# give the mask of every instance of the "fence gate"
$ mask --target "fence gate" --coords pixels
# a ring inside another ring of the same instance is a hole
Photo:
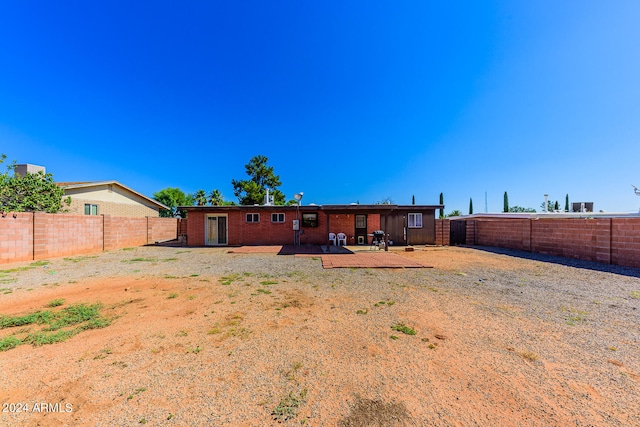
[[[466,244],[466,220],[450,220],[450,245],[455,245]]]

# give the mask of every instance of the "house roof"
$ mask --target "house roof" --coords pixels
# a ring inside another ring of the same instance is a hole
[[[355,212],[378,213],[383,214],[398,210],[403,211],[420,211],[440,209],[444,209],[444,205],[406,205],[384,204],[373,204],[369,205],[357,204],[346,204],[342,205],[303,205],[298,208],[302,211],[315,211],[319,210],[336,213],[350,213]],[[234,205],[232,206],[182,206],[178,209],[190,211],[209,211],[214,210],[219,211],[224,211],[268,209],[293,210],[298,209],[297,205]]]
[[[87,181],[79,182],[58,182],[55,184],[65,190],[78,189],[90,189],[96,187],[107,185],[114,185],[119,187],[145,200],[161,209],[170,209],[163,204],[136,191],[114,180],[110,180],[106,181],[95,181],[91,182]]]

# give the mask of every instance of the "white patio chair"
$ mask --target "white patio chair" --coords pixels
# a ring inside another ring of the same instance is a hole
[[[347,238],[345,233],[338,233],[337,236],[337,244],[339,247],[341,242],[342,242],[344,247],[345,246],[347,245]]]
[[[329,243],[330,241],[332,245],[335,246],[337,245],[337,238],[335,233],[329,233]]]

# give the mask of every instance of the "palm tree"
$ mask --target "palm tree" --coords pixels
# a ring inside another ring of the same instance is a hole
[[[202,206],[206,205],[207,201],[207,199],[205,191],[199,188],[193,196],[193,202],[198,206]]]
[[[210,205],[215,206],[219,206],[224,204],[224,202],[223,197],[221,193],[218,189],[215,189],[210,192],[208,201]]]

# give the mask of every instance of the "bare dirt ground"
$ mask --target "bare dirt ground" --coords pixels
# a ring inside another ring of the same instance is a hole
[[[515,252],[464,248],[419,248],[414,252],[396,252],[434,268],[408,269],[323,269],[319,257],[280,256],[275,254],[230,254],[227,249],[146,247],[88,256],[0,266],[0,316],[17,316],[45,310],[59,311],[76,304],[101,304],[101,314],[112,321],[108,327],[86,330],[60,343],[37,346],[25,344],[0,352],[0,426],[136,426],[258,426],[277,425],[338,426],[640,426],[640,271]],[[30,325],[0,329],[0,339],[23,338],[42,326]],[[53,300],[63,300],[59,307],[47,308]]]

